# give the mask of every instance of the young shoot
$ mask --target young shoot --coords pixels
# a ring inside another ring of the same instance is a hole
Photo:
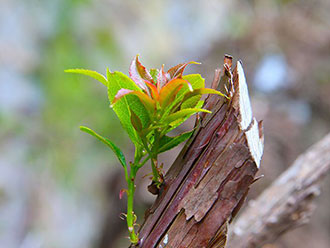
[[[135,147],[134,161],[127,163],[123,152],[107,138],[103,137],[87,127],[80,127],[81,130],[97,138],[109,147],[117,157],[125,172],[125,179],[127,183],[127,189],[120,191],[120,198],[124,192],[127,194],[127,213],[125,215],[131,243],[136,244],[139,242],[137,230],[135,230],[137,217],[134,213],[133,207],[135,187],[135,181],[138,170],[149,161],[151,166],[152,178],[151,184],[148,188],[151,193],[158,194],[160,188],[164,182],[164,176],[158,159],[158,155],[175,147],[189,138],[193,131],[186,132],[174,137],[167,136],[169,132],[179,126],[191,116],[199,112],[203,112],[210,113],[210,111],[202,108],[203,103],[201,99],[203,94],[215,94],[225,96],[220,92],[213,89],[205,88],[204,79],[198,74],[183,75],[186,66],[190,64],[199,64],[195,62],[182,63],[164,72],[164,66],[159,69],[153,69],[147,70],[140,62],[137,55],[131,63],[129,70],[129,76],[117,71],[111,73],[107,68],[107,74],[104,76],[94,71],[82,69],[70,69],[65,72],[83,74],[89,76],[99,81],[106,86],[111,107],[116,114]]]

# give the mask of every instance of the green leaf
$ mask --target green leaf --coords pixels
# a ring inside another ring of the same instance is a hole
[[[157,76],[159,72],[159,71],[160,70],[156,69],[153,68],[149,70],[150,74],[154,81],[155,82],[157,82]]]
[[[221,92],[213,89],[205,88],[199,88],[185,94],[183,99],[182,102],[181,109],[188,108],[195,108],[198,103],[198,102],[203,94],[216,94],[225,97]]]
[[[193,89],[195,89],[204,88],[205,86],[205,79],[200,76],[202,75],[198,74],[191,74],[183,76],[183,79],[189,81]]]
[[[126,96],[127,100],[128,100],[129,106],[130,111],[134,111],[134,112],[140,119],[142,123],[142,127],[145,128],[149,125],[151,118],[153,118],[152,113],[148,111],[137,96],[133,95],[130,95]]]
[[[191,108],[195,108],[201,98],[202,95],[200,94],[193,96],[189,98],[184,101],[183,102],[181,105],[181,109]]]
[[[186,132],[174,137],[170,137],[165,135],[160,139],[159,148],[159,153],[162,153],[171,149],[175,147],[188,139],[192,134],[194,130],[188,132]]]
[[[73,73],[86,75],[91,77],[97,80],[106,86],[108,86],[108,82],[106,78],[101,74],[95,71],[83,69],[69,69],[64,71],[68,73]]]
[[[193,90],[206,87],[205,86],[205,79],[200,76],[202,75],[198,74],[190,74],[182,77],[182,79],[187,80],[191,85],[193,89]],[[177,95],[177,99],[179,99],[189,91],[187,88],[184,88],[180,90]]]
[[[111,103],[112,103],[113,100],[118,91],[123,88],[123,89],[127,89],[132,90],[142,91],[135,83],[135,82],[126,75],[124,73],[116,71],[114,72],[110,72],[108,68],[107,70],[107,78],[109,83],[108,88],[108,96]]]
[[[205,100],[199,100],[196,106],[194,107],[197,108],[202,108],[204,104]]]
[[[108,139],[104,137],[101,136],[91,129],[87,127],[83,126],[80,126],[80,130],[85,132],[95,137],[101,141],[105,144],[114,152],[122,166],[125,168],[127,167],[125,158],[121,150]]]
[[[144,125],[144,120],[150,118],[145,116],[149,114],[148,113],[144,106],[136,96],[132,95],[128,95],[123,97],[117,102],[112,106],[122,125],[128,134],[134,144],[141,144],[140,139],[138,135],[131,122],[130,105],[134,108],[135,113],[139,116]],[[124,74],[120,72],[115,72],[111,73],[108,69],[107,74],[109,84],[108,85],[108,96],[111,103],[113,102],[115,96],[120,89],[127,89],[135,91],[142,91],[129,77]]]
[[[166,124],[171,125],[172,122],[175,122],[181,119],[183,119],[187,117],[189,117],[194,114],[198,112],[202,112],[211,113],[211,111],[205,109],[193,108],[186,108],[188,109],[183,109],[172,114],[171,114],[162,120],[162,123]]]
[[[198,88],[200,89],[196,89],[191,92],[189,92],[186,94],[185,95],[184,100],[189,98],[190,97],[201,94],[201,95],[206,94],[215,94],[219,95],[223,97],[225,97],[225,95],[219,91],[215,90],[216,89],[204,88]]]

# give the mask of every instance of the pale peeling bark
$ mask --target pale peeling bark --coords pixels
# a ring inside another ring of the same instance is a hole
[[[268,188],[254,201],[250,201],[248,207],[231,227],[229,243],[228,247],[233,248],[249,248],[260,247],[264,244],[272,242],[282,234],[287,231],[307,223],[315,208],[313,202],[315,196],[319,195],[320,191],[319,182],[330,170],[330,134],[329,134],[297,158],[291,167],[286,171]]]
[[[230,99],[227,99],[212,95],[207,98],[205,108],[212,110],[212,114],[202,114],[197,124],[198,128],[165,176],[165,183],[154,205],[147,211],[145,221],[140,230],[140,239],[139,248],[160,247],[176,248],[183,247],[195,248],[208,247],[224,247],[226,240],[227,224],[240,207],[251,185],[255,179],[255,175],[258,170],[263,150],[263,141],[262,124],[253,118],[245,77],[241,63],[237,62],[235,69],[231,72],[232,58],[226,55],[222,71],[216,70],[215,79],[212,85],[226,91]]]

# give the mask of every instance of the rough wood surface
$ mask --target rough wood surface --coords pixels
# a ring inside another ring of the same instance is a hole
[[[250,201],[248,207],[231,227],[230,237],[228,247],[235,248],[248,248],[261,247],[263,244],[270,243],[282,234],[289,230],[307,223],[314,209],[313,199],[320,193],[319,181],[330,171],[330,134],[329,134],[312,147],[306,152],[298,157],[291,167],[286,171],[268,188],[254,201]]]
[[[198,122],[196,131],[165,176],[165,183],[154,205],[147,211],[144,223],[141,227],[139,248],[160,247],[173,247],[177,248],[184,247],[194,248],[209,247],[223,247],[226,240],[227,224],[240,206],[254,180],[255,175],[258,170],[263,150],[262,122],[258,123],[253,117],[245,77],[241,63],[237,62],[235,69],[231,72],[232,60],[231,56],[226,56],[222,70],[216,70],[213,85],[225,91],[230,99],[221,98],[217,96],[209,96],[206,101],[205,107],[213,111],[211,115],[202,115]]]

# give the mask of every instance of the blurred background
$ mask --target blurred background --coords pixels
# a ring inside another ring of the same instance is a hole
[[[243,61],[248,82],[255,116],[264,120],[265,132],[265,149],[261,173],[266,176],[253,186],[249,199],[254,198],[295,160],[297,156],[330,131],[330,0],[269,0],[178,1],[132,0],[123,1],[105,0],[0,0],[0,248],[72,248],[89,247],[93,248],[128,247],[125,222],[119,219],[119,214],[125,211],[126,199],[119,200],[118,191],[125,187],[121,168],[111,151],[93,138],[79,131],[79,125],[85,125],[110,138],[131,157],[133,148],[127,136],[121,128],[118,120],[110,109],[105,88],[101,84],[86,77],[66,74],[62,70],[69,68],[86,68],[105,73],[106,67],[127,73],[130,62],[137,53],[148,68],[159,68],[164,63],[167,68],[181,62],[193,60],[203,62],[200,66],[190,66],[186,73],[202,73],[210,87],[214,69],[221,65],[225,52]],[[323,193],[318,199],[318,206],[310,224],[286,234],[275,243],[266,247],[281,248],[299,247],[330,248],[330,176],[323,182]],[[143,219],[144,210],[155,200],[146,190],[148,179],[142,178],[145,172],[141,172],[137,180],[139,185],[136,200],[136,208],[140,223]],[[161,157],[167,166],[174,160],[179,148]],[[189,129],[189,124],[181,129]]]

